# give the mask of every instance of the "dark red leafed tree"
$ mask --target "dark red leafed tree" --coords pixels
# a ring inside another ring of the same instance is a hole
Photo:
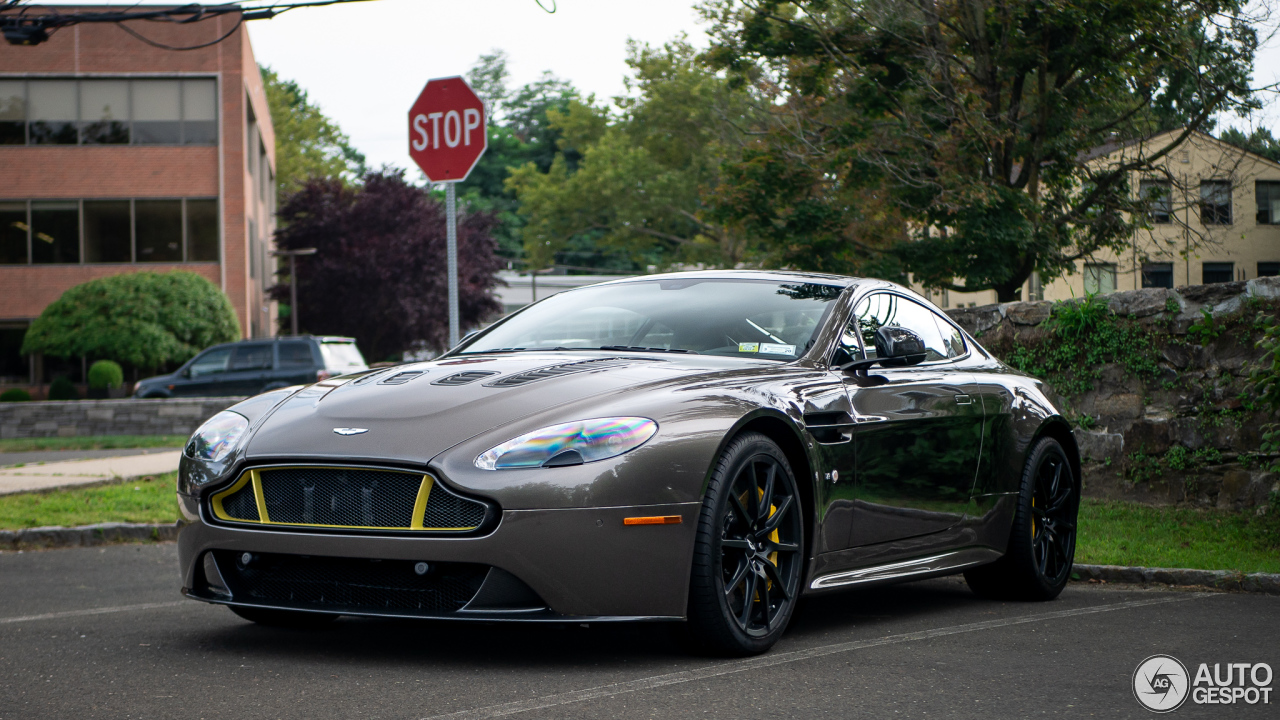
[[[300,332],[355,337],[368,362],[398,359],[402,352],[422,347],[444,350],[448,335],[446,257],[446,216],[443,204],[426,190],[406,184],[402,171],[386,170],[366,175],[363,186],[348,186],[337,180],[313,179],[287,200],[280,212],[282,229],[275,236],[279,249],[317,248],[316,255],[297,258]],[[458,230],[459,306],[463,331],[502,311],[494,292],[501,261],[493,254],[497,246],[491,233],[496,221],[489,213],[459,213]],[[269,295],[286,304],[289,300],[287,266]],[[286,333],[289,323],[286,316],[280,325]]]

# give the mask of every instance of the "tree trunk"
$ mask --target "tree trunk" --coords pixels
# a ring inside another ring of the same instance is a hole
[[[1022,298],[1022,282],[1015,285],[1009,285],[996,287],[997,297],[997,303],[1021,302]]]

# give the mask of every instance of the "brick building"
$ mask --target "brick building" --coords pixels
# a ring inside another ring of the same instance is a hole
[[[227,38],[200,49],[176,51],[145,44],[115,24],[83,24],[61,29],[46,42],[33,46],[0,45],[0,383],[38,383],[59,372],[81,381],[81,362],[23,357],[18,351],[28,324],[68,288],[98,277],[138,271],[191,270],[213,281],[229,296],[245,337],[273,335],[275,309],[263,294],[271,282],[270,244],[274,226],[274,136],[261,77],[246,29],[233,14],[186,24],[134,22],[129,27],[159,45],[189,47]]]

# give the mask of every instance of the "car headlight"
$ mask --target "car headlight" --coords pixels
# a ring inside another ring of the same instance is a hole
[[[249,420],[236,412],[222,411],[211,418],[198,428],[187,443],[185,451],[189,457],[211,463],[219,464],[228,459],[244,437],[249,427]]]
[[[642,445],[656,433],[658,426],[653,420],[636,417],[619,417],[577,421],[546,427],[518,437],[491,449],[476,458],[474,466],[486,470],[577,465],[615,457]]]

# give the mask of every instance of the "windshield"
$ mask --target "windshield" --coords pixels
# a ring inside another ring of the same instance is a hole
[[[584,288],[555,295],[505,321],[463,348],[462,353],[548,349],[642,349],[742,357],[755,357],[783,361],[796,359],[808,349],[830,303],[840,295],[841,287],[807,283],[733,279],[674,279],[630,282]]]
[[[365,362],[355,343],[349,342],[321,342],[320,347],[325,363],[325,368],[342,372],[353,372],[367,369]]]

